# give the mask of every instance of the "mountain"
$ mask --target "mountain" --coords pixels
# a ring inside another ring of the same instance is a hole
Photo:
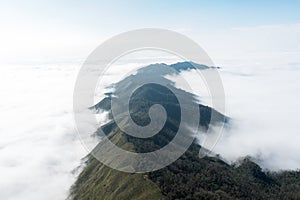
[[[264,171],[250,158],[246,158],[233,164],[227,164],[218,156],[207,156],[203,158],[199,158],[199,151],[202,147],[195,140],[184,154],[172,164],[162,169],[153,172],[143,173],[125,173],[107,167],[90,155],[87,156],[86,166],[71,189],[70,199],[132,200],[189,199],[300,199],[300,171],[289,171],[277,173]],[[139,69],[135,75],[131,75],[113,85],[115,91],[109,94],[101,101],[91,108],[97,111],[103,110],[111,112],[111,100],[117,100],[128,91],[134,91],[129,102],[129,109],[131,117],[136,124],[144,126],[150,123],[148,112],[150,107],[155,104],[160,104],[166,109],[167,119],[162,129],[155,135],[149,138],[136,138],[125,133],[118,127],[110,112],[110,121],[101,127],[111,142],[123,149],[134,152],[150,152],[161,148],[168,144],[175,136],[178,130],[181,118],[181,111],[190,111],[192,105],[198,105],[200,117],[199,124],[201,131],[206,132],[209,126],[213,126],[223,122],[230,123],[230,119],[217,111],[207,106],[199,104],[196,97],[192,94],[176,88],[172,82],[163,77],[171,72],[178,73],[184,70],[198,69],[207,71],[210,67],[187,62],[170,65],[162,64],[155,64]],[[151,79],[168,85],[169,89],[161,85],[152,83],[136,88],[137,83],[145,79]],[[173,91],[185,101],[180,105]],[[128,116],[122,114],[124,127],[128,121]],[[185,137],[192,137],[192,133],[186,129]],[[101,142],[92,151],[97,152]],[[217,117],[211,120],[212,113]]]

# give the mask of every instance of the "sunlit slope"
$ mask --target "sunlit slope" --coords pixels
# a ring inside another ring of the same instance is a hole
[[[70,199],[99,199],[103,200],[110,199],[126,200],[139,199],[215,199],[300,199],[300,172],[289,172],[273,173],[264,171],[248,157],[233,164],[226,163],[218,156],[199,158],[200,146],[195,140],[187,151],[176,161],[170,165],[157,171],[141,174],[133,174],[121,172],[108,168],[90,155],[85,168],[79,176],[71,191]],[[191,103],[200,107],[200,117],[199,122],[200,130],[205,134],[208,127],[223,122],[230,123],[229,119],[208,106],[200,105],[193,94],[175,88],[170,81],[170,87],[174,87],[178,94],[185,99],[184,104],[180,105],[174,93],[162,86],[155,84],[149,84],[135,90],[130,100],[129,108],[132,119],[141,126],[147,125],[150,121],[148,113],[150,107],[155,104],[160,104],[165,108],[167,115],[166,123],[159,133],[152,137],[144,139],[133,137],[121,131],[111,116],[110,121],[101,128],[115,145],[128,151],[137,152],[150,152],[161,148],[169,143],[177,133],[181,118],[181,106],[184,111],[189,111]],[[130,76],[115,84],[115,92],[109,95],[91,109],[111,111],[111,98],[118,98],[124,92],[132,90],[134,83],[147,74],[163,81],[168,81],[159,72],[165,75],[164,71],[159,69],[170,66],[161,64],[151,65],[142,69],[135,75]],[[190,69],[181,63],[175,67],[176,71]],[[194,137],[188,128],[194,128],[187,125],[185,137]],[[121,126],[126,126],[128,116],[124,116]],[[213,111],[217,117],[212,121],[210,119]],[[100,143],[93,151],[97,152]],[[129,162],[128,167],[132,167]]]

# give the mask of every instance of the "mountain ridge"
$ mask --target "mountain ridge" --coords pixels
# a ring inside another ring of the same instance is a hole
[[[225,162],[218,156],[212,156],[199,157],[199,151],[202,147],[195,140],[182,156],[172,164],[160,170],[141,174],[127,173],[112,169],[97,161],[93,156],[89,155],[84,169],[71,189],[70,199],[119,199],[123,200],[162,199],[274,199],[295,199],[300,198],[300,176],[300,171],[277,173],[263,171],[260,166],[253,162],[250,158],[246,158],[238,164],[229,164]],[[160,132],[151,138],[141,139],[128,135],[122,131],[114,121],[111,112],[109,122],[105,124],[101,128],[110,140],[119,147],[132,152],[150,152],[161,148],[170,142],[176,134],[180,121],[180,106],[173,93],[159,85],[148,84],[134,91],[129,103],[130,115],[135,122],[140,125],[146,125],[150,123],[148,113],[149,109],[153,104],[160,103],[168,113],[168,117],[164,126]],[[124,92],[133,90],[135,86],[134,82],[142,80],[145,76],[156,79],[167,84],[180,95],[185,97],[185,109],[190,109],[189,104],[193,103],[199,105],[200,111],[199,125],[204,132],[215,123],[229,123],[230,119],[210,107],[198,104],[194,95],[178,89],[168,80],[164,76],[166,72],[159,69],[167,65],[155,64],[138,70],[137,74],[127,77],[114,85],[115,91],[106,95],[104,99],[90,109],[111,111],[111,99],[116,98]],[[190,65],[186,66],[180,62],[179,66],[174,65],[175,73],[191,69]],[[212,111],[218,115],[214,122],[210,120]],[[185,137],[192,137],[188,131]],[[97,152],[97,148],[101,141],[93,151]],[[126,119],[126,115],[123,121],[126,125]],[[201,70],[209,69],[205,67]]]

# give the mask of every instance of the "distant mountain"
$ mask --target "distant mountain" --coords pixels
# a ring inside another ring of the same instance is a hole
[[[265,172],[248,157],[232,165],[226,164],[219,156],[199,158],[200,146],[195,140],[187,151],[176,161],[170,165],[157,171],[141,174],[133,174],[116,171],[104,165],[89,155],[84,169],[71,189],[70,199],[133,200],[186,199],[285,199],[300,199],[300,172],[287,172],[277,173]],[[125,93],[134,89],[137,82],[146,78],[158,80],[166,84],[170,87],[185,100],[184,104],[180,105],[174,93],[162,86],[154,83],[145,85],[135,90],[130,100],[129,108],[132,119],[139,125],[147,125],[150,121],[148,111],[151,106],[158,103],[164,107],[167,113],[167,119],[161,131],[153,137],[144,139],[133,137],[122,132],[110,115],[111,120],[101,128],[114,144],[129,151],[136,152],[150,152],[161,148],[169,143],[175,136],[179,126],[181,117],[181,106],[188,111],[193,103],[200,107],[200,126],[204,132],[211,126],[224,121],[228,123],[230,119],[210,107],[199,104],[194,95],[174,87],[174,83],[163,77],[170,73],[170,67],[175,74],[185,70],[195,69],[208,70],[208,66],[183,62],[171,65],[161,64],[155,64],[142,68],[134,75],[129,76],[113,85],[114,91],[90,109],[111,111],[111,101],[114,97],[116,101]],[[217,116],[212,122],[211,117],[213,112]],[[186,137],[192,137],[191,133],[187,130]],[[128,117],[124,115],[124,126]],[[96,152],[101,141],[94,150]]]

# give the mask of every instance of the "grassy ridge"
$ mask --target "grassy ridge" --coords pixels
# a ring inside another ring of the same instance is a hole
[[[110,168],[104,165],[97,160],[93,157],[89,156],[86,167],[79,176],[76,182],[72,187],[71,192],[70,199],[79,200],[83,199],[86,200],[117,200],[143,200],[147,199],[152,200],[161,200],[165,199],[160,190],[157,184],[153,183],[148,177],[147,175],[139,174],[131,174],[118,171]],[[111,140],[117,145],[125,149],[133,151],[133,145],[127,141],[126,137],[120,134],[115,133],[109,135]]]
[[[264,171],[255,163],[248,158],[245,159],[236,164],[231,165],[224,162],[218,157],[206,157],[200,159],[198,154],[201,147],[195,141],[186,152],[176,161],[170,165],[157,171],[144,174],[131,174],[121,172],[108,168],[91,156],[88,159],[86,167],[79,176],[76,182],[72,188],[70,198],[77,200],[152,200],[168,199],[171,200],[179,199],[186,200],[209,199],[300,199],[300,171],[288,171],[277,173]],[[148,111],[151,106],[157,103],[165,107],[168,117],[165,125],[159,133],[152,137],[143,139],[130,136],[122,132],[113,120],[102,127],[102,129],[108,136],[111,141],[119,147],[132,152],[150,152],[161,148],[169,143],[176,134],[181,119],[180,110],[180,106],[174,94],[165,88],[154,84],[148,84],[136,90],[132,96],[130,103],[130,113],[133,120],[140,125],[145,125],[150,122]],[[135,87],[134,81],[143,78],[147,75],[173,85],[170,82],[160,75],[168,65],[153,65],[143,68],[143,72],[126,78],[115,85],[117,97],[128,91]],[[202,105],[198,105],[200,110],[200,120],[199,124],[202,128],[204,132],[208,126],[223,120],[228,121],[226,117],[209,107]],[[190,104],[196,103],[193,95],[182,90],[179,90],[174,87],[178,94],[184,98],[183,109],[187,111],[191,109]],[[105,98],[93,107],[93,109],[111,111],[110,99],[115,97],[110,96]],[[180,63],[173,67],[179,71],[182,69],[191,68],[184,63]],[[216,122],[211,122],[211,116],[212,112],[216,112],[217,116]],[[185,137],[192,137],[187,129]],[[122,124],[126,127],[126,115]],[[121,157],[118,161],[123,162]],[[119,105],[123,106],[122,101]]]

